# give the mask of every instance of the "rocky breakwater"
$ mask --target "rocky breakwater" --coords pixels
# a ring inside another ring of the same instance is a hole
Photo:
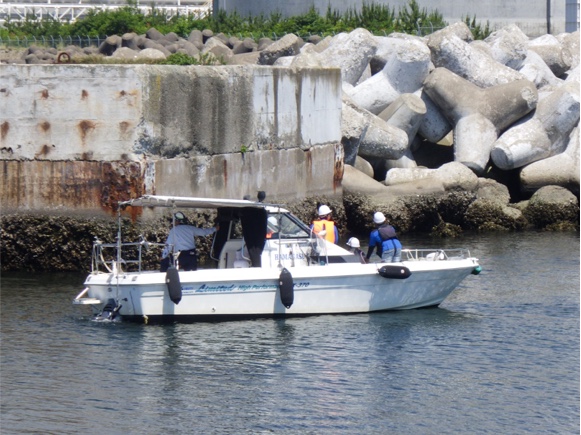
[[[544,36],[531,40],[515,25],[501,29],[482,41],[476,41],[465,23],[457,23],[425,37],[395,34],[385,37],[375,36],[362,29],[325,38],[314,37],[306,41],[291,33],[277,41],[228,38],[208,32],[193,31],[185,41],[173,35],[161,35],[153,29],[145,36],[127,35],[104,43],[99,50],[114,56],[133,56],[142,49],[158,50],[164,54],[182,52],[192,55],[206,54],[231,64],[253,64],[295,67],[337,67],[341,69],[343,82],[342,137],[346,167],[343,178],[344,202],[349,226],[357,231],[375,209],[382,209],[403,231],[420,230],[448,231],[451,225],[478,229],[562,226],[563,220],[578,228],[579,166],[579,32]],[[535,204],[544,203],[545,217],[541,219]],[[460,207],[446,207],[451,201]],[[551,194],[544,195],[549,185]]]
[[[536,228],[579,229],[579,31],[555,36],[547,35],[531,40],[515,25],[504,28],[477,42],[465,24],[457,23],[425,37],[396,34],[377,38],[362,28],[324,40],[316,45],[304,44],[295,56],[282,55],[273,65],[335,66],[341,68],[343,81],[342,140],[346,162],[343,184],[346,215],[351,224],[369,222],[373,210],[382,210],[402,231],[425,230],[453,235],[463,228],[480,230]],[[280,48],[282,54],[293,50]]]
[[[397,34],[381,37],[362,29],[325,38],[313,36],[306,41],[291,33],[276,41],[265,38],[255,41],[195,30],[185,38],[151,29],[144,35],[129,34],[109,37],[97,48],[83,49],[68,46],[65,50],[70,56],[99,55],[124,59],[163,58],[175,53],[202,56],[227,64],[250,64],[295,67],[337,67],[341,69],[343,83],[341,124],[345,166],[342,183],[344,196],[345,228],[355,231],[365,228],[373,211],[382,210],[402,231],[433,230],[445,233],[462,228],[487,229],[519,229],[530,225],[541,228],[579,227],[579,32],[543,36],[530,40],[515,24],[497,31],[482,41],[476,41],[465,23],[456,23],[425,37]],[[18,62],[45,63],[59,55],[31,49]]]

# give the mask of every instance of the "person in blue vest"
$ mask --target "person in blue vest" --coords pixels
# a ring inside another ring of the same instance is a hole
[[[402,246],[398,238],[394,227],[388,224],[384,215],[382,212],[376,212],[373,217],[373,221],[377,228],[372,231],[370,235],[369,247],[366,255],[366,259],[368,262],[376,247],[377,249],[377,255],[381,257],[382,262],[397,262],[401,261],[401,252]]]

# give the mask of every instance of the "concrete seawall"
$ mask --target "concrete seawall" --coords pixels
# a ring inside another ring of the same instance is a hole
[[[143,194],[167,194],[189,196],[212,195],[231,198],[240,198],[266,189],[271,197],[290,200],[318,194],[341,196],[342,159],[341,138],[341,73],[335,68],[300,69],[254,66],[197,67],[130,65],[1,65],[0,70],[0,161],[0,195],[3,211],[68,210],[93,213],[112,212],[118,200]]]

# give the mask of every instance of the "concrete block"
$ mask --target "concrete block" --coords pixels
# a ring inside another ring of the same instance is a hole
[[[490,48],[491,56],[498,62],[515,70],[519,70],[523,62],[527,55],[527,44],[529,39],[516,24],[512,24],[490,34],[484,41]]]
[[[580,131],[578,125],[571,132],[566,150],[562,153],[530,164],[524,167],[520,172],[520,180],[522,192],[532,193],[544,186],[555,185],[567,188],[579,196],[580,176]]]
[[[269,45],[260,51],[259,62],[260,65],[273,65],[278,58],[285,56],[296,56],[300,51],[300,42],[299,37],[293,34],[288,34],[279,40]]]
[[[569,141],[569,135],[580,119],[579,82],[572,81],[563,85],[546,97],[540,100],[534,113],[527,117],[521,122],[507,130],[495,143],[491,153],[492,160],[499,169],[508,170],[518,168],[528,164],[563,152],[566,148]]]
[[[381,119],[356,105],[348,97],[343,99],[342,122],[342,131],[343,143],[349,143],[351,147],[345,147],[346,163],[353,164],[357,155],[368,158],[397,159],[402,156],[407,148],[408,139],[406,133],[402,130],[396,127],[390,126]]]
[[[534,84],[525,79],[484,89],[476,86],[444,68],[436,68],[425,81],[424,90],[428,95],[441,109],[443,113],[454,126],[455,161],[460,161],[469,167],[477,174],[482,174],[490,158],[490,152],[500,132],[513,123],[524,116],[536,107],[538,94]]]
[[[536,52],[543,60],[553,72],[558,78],[572,67],[572,54],[568,50],[564,50],[559,40],[554,35],[546,34],[529,41],[528,45],[528,49]]]
[[[557,86],[562,84],[562,80],[556,77],[552,71],[539,55],[534,50],[529,50],[526,57],[523,62],[521,68],[520,66],[519,71],[525,78],[534,83],[538,90],[546,86]]]
[[[355,103],[374,114],[378,114],[397,99],[400,94],[417,92],[421,87],[430,70],[430,52],[426,45],[416,39],[409,39],[399,43],[391,55],[382,71],[374,75],[353,89],[350,94]]]
[[[474,84],[482,88],[490,87],[523,79],[523,76],[518,72],[502,64],[486,54],[481,50],[475,48],[454,34],[445,37],[436,39],[432,38],[428,38],[428,45],[432,54],[432,60],[435,66],[445,68]]]
[[[370,60],[377,50],[376,41],[373,35],[365,29],[359,28],[349,33],[343,33],[335,36],[327,48],[320,53],[321,64],[325,67],[337,67],[341,69],[342,73],[342,80],[353,85],[359,80]]]

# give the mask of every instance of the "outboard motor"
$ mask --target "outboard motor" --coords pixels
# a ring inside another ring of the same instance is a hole
[[[100,313],[95,316],[94,320],[99,321],[113,321],[117,315],[119,310],[121,307],[115,300],[111,298],[107,302]]]

